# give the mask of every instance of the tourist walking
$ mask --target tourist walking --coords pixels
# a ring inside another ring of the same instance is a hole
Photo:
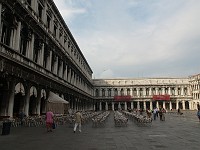
[[[153,116],[154,120],[156,120],[157,114],[157,108],[154,108],[153,112]]]
[[[75,134],[77,126],[79,126],[79,132],[81,132],[81,122],[83,118],[82,115],[80,111],[77,111],[75,115],[75,119],[74,132]]]
[[[47,132],[52,132],[53,126],[54,119],[53,121],[53,119],[54,115],[52,111],[50,109],[47,113],[46,111],[46,124]]]

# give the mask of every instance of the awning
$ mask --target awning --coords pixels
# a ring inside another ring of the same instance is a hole
[[[50,91],[48,100],[47,101],[51,103],[62,103],[69,104],[69,102],[63,99],[54,93]]]

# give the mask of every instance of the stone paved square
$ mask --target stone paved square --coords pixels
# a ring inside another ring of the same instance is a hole
[[[45,127],[12,127],[9,135],[0,136],[0,140],[1,150],[9,150],[13,149],[26,150],[53,150],[57,149],[80,150],[180,150],[199,150],[200,145],[199,141],[200,137],[200,123],[197,118],[195,110],[188,112],[184,112],[184,115],[180,116],[173,114],[166,114],[166,121],[161,121],[158,119],[155,121],[153,121],[151,126],[139,126],[133,121],[129,119],[127,127],[115,127],[113,119],[113,112],[112,111],[107,121],[105,127],[97,128],[92,127],[92,123],[90,122],[82,126],[82,133],[73,133],[73,128],[68,125],[60,125],[51,133],[47,133]]]

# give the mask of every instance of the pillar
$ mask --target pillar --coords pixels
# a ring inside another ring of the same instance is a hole
[[[178,101],[177,99],[176,101],[176,109],[178,109],[179,108]]]
[[[37,92],[37,101],[36,99],[37,105],[36,104],[37,109],[36,107],[36,112],[39,116],[40,115],[40,111],[41,103],[41,92],[40,88]]]
[[[166,104],[164,100],[163,103],[163,108],[166,109]]]
[[[137,110],[140,110],[140,104],[138,100],[137,103]]]
[[[30,95],[30,89],[29,87],[27,91],[26,89],[25,98],[25,108],[24,112],[26,116],[29,116],[29,109]]]
[[[146,110],[146,101],[143,102],[144,110]]]
[[[15,82],[10,82],[9,92],[10,94],[8,96],[8,102],[9,100],[8,109],[8,117],[9,115],[12,119],[13,115],[13,111],[14,103],[15,87]]]
[[[171,111],[172,108],[172,102],[170,100],[169,105]]]
[[[150,103],[150,110],[153,110],[153,105],[151,100]]]
[[[100,106],[99,107],[101,112],[102,108],[102,102],[100,102]]]
[[[185,101],[183,99],[182,104],[183,110],[185,110]]]
[[[112,102],[112,109],[114,112],[114,102]]]
[[[131,102],[131,110],[133,110],[133,102]]]
[[[125,110],[127,110],[127,102],[125,102]]]
[[[106,101],[106,111],[108,111],[108,103]]]
[[[20,38],[21,26],[21,22],[19,21],[18,23],[16,37],[15,42],[16,40],[15,44],[15,48],[18,52],[20,48],[19,49],[20,44],[19,46],[20,42]]]

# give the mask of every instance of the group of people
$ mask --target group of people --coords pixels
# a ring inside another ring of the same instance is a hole
[[[165,121],[165,116],[166,110],[163,108],[157,109],[159,108],[154,108],[152,111],[148,109],[146,111],[148,119],[149,118],[151,118],[153,112],[153,118],[155,121],[157,117],[158,118],[159,117],[161,121]]]
[[[46,118],[45,116],[46,120],[46,124],[47,132],[52,132],[52,129],[55,129],[56,123],[55,125],[54,119],[54,115],[52,111],[50,110],[46,112]],[[73,130],[75,134],[76,131],[78,126],[79,128],[79,132],[81,132],[81,122],[83,118],[83,117],[80,111],[78,111],[75,113],[75,118],[74,118],[75,120],[74,128]]]

